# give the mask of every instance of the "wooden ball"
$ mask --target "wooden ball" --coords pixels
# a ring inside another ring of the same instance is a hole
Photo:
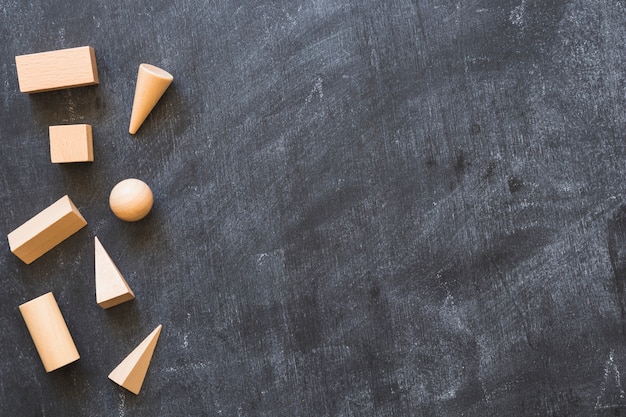
[[[151,190],[146,183],[137,179],[131,178],[119,182],[112,190],[110,194],[109,202],[111,209],[116,216],[122,220],[132,222],[143,219],[151,210],[153,203],[153,195]]]

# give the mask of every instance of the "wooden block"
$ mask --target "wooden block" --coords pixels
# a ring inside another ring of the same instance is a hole
[[[142,63],[139,67],[129,129],[129,133],[135,134],[161,97],[173,81],[173,76],[167,72],[153,65]]]
[[[86,225],[87,223],[68,196],[66,195],[13,231],[8,236],[9,245],[12,252],[28,265]]]
[[[135,295],[110,257],[102,245],[97,237],[95,237],[95,270],[96,292],[96,302],[104,310],[135,298]]]
[[[119,385],[137,395],[139,394],[141,388],[147,372],[156,344],[163,325],[160,325],[145,339],[107,376],[113,381]]]
[[[62,314],[51,291],[43,295],[25,303],[19,306],[20,311],[37,350],[45,368],[46,372],[50,372],[75,361],[79,359],[80,357]]]
[[[94,48],[87,46],[81,47],[16,56],[15,59],[20,91],[26,93],[32,93],[99,84]]]
[[[65,125],[49,126],[50,147],[51,163],[91,162],[94,160],[93,151],[92,128],[90,124],[76,124],[74,125]]]

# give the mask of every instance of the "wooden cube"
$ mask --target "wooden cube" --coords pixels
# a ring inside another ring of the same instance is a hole
[[[68,196],[66,195],[36,215],[9,234],[8,239],[10,250],[18,257],[28,265],[79,230],[84,227],[87,223]]]
[[[15,57],[16,66],[20,91],[26,93],[32,93],[99,84],[94,48],[87,46],[81,47],[23,55]]]
[[[92,129],[91,125],[87,124],[77,124],[73,125],[64,125],[50,126],[49,129],[51,163],[92,162],[94,159],[93,150]]]

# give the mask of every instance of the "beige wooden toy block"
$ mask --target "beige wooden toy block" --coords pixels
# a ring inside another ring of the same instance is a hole
[[[47,373],[62,367],[79,359],[80,357],[62,314],[51,291],[43,295],[25,303],[19,306],[20,311]]]
[[[129,129],[129,133],[135,134],[161,97],[173,81],[173,76],[167,72],[153,65],[142,63],[139,67]]]
[[[94,48],[88,46],[15,56],[16,67],[20,91],[26,93],[34,93],[76,87],[99,84]]]
[[[137,395],[139,394],[141,388],[147,372],[159,336],[163,325],[160,325],[145,339],[107,376],[113,381],[119,385]]]
[[[92,129],[91,125],[87,124],[77,124],[73,125],[63,125],[49,126],[50,149],[51,163],[92,162],[94,159],[93,150]]]
[[[106,251],[97,237],[95,237],[95,270],[96,292],[96,301],[98,305],[104,309],[107,309],[135,298],[135,295]]]
[[[68,196],[66,195],[17,228],[8,235],[9,249],[18,257],[28,265],[79,230],[84,227],[87,223]]]

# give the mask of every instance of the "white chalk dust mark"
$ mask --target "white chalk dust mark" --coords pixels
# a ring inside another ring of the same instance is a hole
[[[605,364],[603,380],[600,393],[597,398],[595,409],[603,409],[619,407],[625,405],[624,400],[626,396],[621,384],[621,376],[614,359],[614,351],[610,350],[609,357]]]
[[[316,78],[314,82],[314,86],[305,100],[306,104],[309,104],[312,100],[315,95],[318,95],[319,99],[323,99],[324,94],[323,93],[323,78],[320,76],[316,77]]]
[[[64,48],[66,47],[65,34],[65,28],[61,27],[59,30],[59,39],[60,45]]]
[[[526,8],[526,0],[522,0],[521,4],[513,9],[510,14],[509,17],[510,22],[514,25],[521,27],[524,25],[524,16]]]
[[[121,392],[117,395],[119,395],[119,402],[118,407],[119,411],[118,416],[120,417],[124,417],[125,415],[125,394],[122,392]]]
[[[298,111],[296,116],[299,120],[301,118],[305,110],[312,101],[315,96],[318,96],[320,100],[323,99],[323,79],[321,76],[317,76],[314,81],[314,84],[308,95],[305,99],[304,105]]]
[[[256,260],[257,264],[261,265],[263,263],[267,260],[272,259],[270,258],[283,259],[284,257],[284,249],[280,248],[270,252],[269,252],[257,254],[257,258]]]
[[[174,373],[194,371],[199,370],[203,370],[207,369],[211,364],[207,362],[195,362],[180,366],[163,368],[163,371],[167,373]]]

